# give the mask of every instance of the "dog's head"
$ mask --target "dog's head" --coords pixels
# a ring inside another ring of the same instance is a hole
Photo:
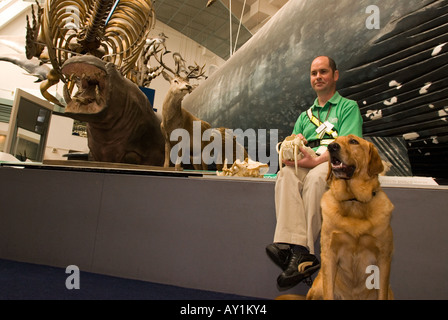
[[[383,163],[375,146],[371,143],[354,135],[338,137],[335,141],[328,145],[328,149],[330,156],[329,167],[330,165],[329,175],[329,179],[333,178],[349,180],[353,178],[370,179],[375,177],[384,170]]]

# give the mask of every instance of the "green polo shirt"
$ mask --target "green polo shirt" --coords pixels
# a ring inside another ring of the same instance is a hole
[[[362,127],[363,121],[357,102],[343,97],[337,92],[334,95],[323,107],[319,106],[317,97],[311,108],[314,116],[322,122],[328,121],[335,126],[333,130],[337,130],[338,136],[345,136],[351,134],[362,137]],[[317,128],[309,119],[305,110],[299,116],[293,130],[293,134],[301,133],[307,141],[312,141],[318,139],[318,135],[316,131]],[[326,133],[323,139],[332,139]],[[317,147],[313,149],[317,151]]]

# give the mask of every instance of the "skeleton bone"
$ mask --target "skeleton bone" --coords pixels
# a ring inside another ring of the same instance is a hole
[[[222,172],[217,171],[217,176],[225,176],[248,177],[263,177],[268,171],[270,167],[266,164],[262,163],[246,158],[243,162],[237,159],[229,169],[227,165],[227,159],[225,160]]]
[[[297,135],[292,135],[285,138],[284,141],[277,144],[277,151],[279,155],[279,162],[280,170],[282,169],[283,159],[295,162],[295,169],[297,174],[298,168],[297,161],[303,158],[303,154],[300,150],[300,148],[305,148],[306,152],[310,154],[311,156],[315,157],[316,155],[314,151],[310,148],[305,145],[303,140]]]
[[[46,0],[42,8],[37,1],[37,16],[33,8],[32,16],[33,22],[31,27],[28,16],[27,37],[27,58],[35,56],[45,62],[49,59],[54,70],[51,81],[47,81],[41,88],[42,93],[47,99],[60,105],[60,103],[46,91],[60,80],[64,82],[68,81],[61,72],[61,67],[66,60],[74,56],[90,54],[100,58],[107,62],[112,62],[117,66],[123,75],[130,77],[150,31],[154,27],[155,15],[151,0],[121,0],[111,14],[111,10],[114,0]],[[41,53],[48,53],[48,58]]]

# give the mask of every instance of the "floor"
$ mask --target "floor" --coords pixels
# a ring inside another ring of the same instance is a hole
[[[76,273],[60,268],[0,259],[0,300],[251,300],[253,298],[236,295],[178,287],[174,286],[108,276],[79,271],[79,289],[67,289],[66,282],[74,287],[73,275]]]

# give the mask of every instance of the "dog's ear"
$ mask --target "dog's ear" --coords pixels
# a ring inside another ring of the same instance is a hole
[[[372,143],[369,143],[369,157],[368,170],[368,174],[371,176],[375,176],[379,174],[384,171],[384,166],[377,149]]]

